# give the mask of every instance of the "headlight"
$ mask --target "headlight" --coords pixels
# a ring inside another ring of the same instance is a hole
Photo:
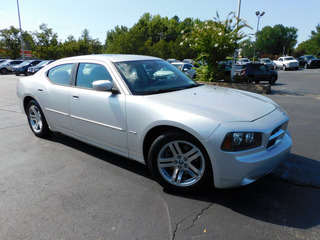
[[[250,149],[255,148],[261,146],[262,139],[262,135],[261,133],[253,132],[231,132],[226,135],[226,136],[220,148],[224,151],[241,151]]]

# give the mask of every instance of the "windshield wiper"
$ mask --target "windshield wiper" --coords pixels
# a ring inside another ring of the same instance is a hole
[[[145,94],[148,95],[162,93],[177,91],[186,89],[191,88],[192,88],[204,85],[205,84],[191,84],[191,85],[179,87],[170,88],[166,89],[160,89],[148,92]]]

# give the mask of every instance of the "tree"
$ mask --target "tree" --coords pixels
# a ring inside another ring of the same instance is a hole
[[[20,31],[12,26],[9,27],[11,28],[7,29],[0,30],[0,48],[4,50],[4,57],[18,58],[21,57],[21,46]],[[27,50],[33,50],[34,44],[33,38],[31,34],[25,31],[22,32],[22,33],[24,45],[24,49]]]
[[[295,55],[298,56],[305,55],[303,54],[314,55],[320,57],[320,24],[319,23],[316,27],[316,30],[311,32],[311,34],[310,39],[299,44],[295,51]]]
[[[179,44],[182,45],[186,45],[198,53],[197,60],[203,60],[207,63],[206,70],[201,69],[201,73],[205,75],[201,76],[208,81],[216,80],[219,76],[219,62],[225,60],[227,56],[230,56],[237,49],[239,45],[239,41],[246,36],[241,30],[248,26],[244,20],[236,18],[235,13],[230,13],[225,21],[219,19],[219,15],[212,20],[204,22],[197,20],[194,25],[192,30],[184,35],[184,41]]]
[[[58,37],[57,33],[54,33],[51,28],[48,28],[47,24],[42,24],[39,26],[40,32],[35,31],[37,32],[34,33],[35,39],[35,49],[39,58],[44,59],[56,59],[60,58],[59,47]]]
[[[294,27],[285,27],[279,23],[273,27],[269,26],[264,27],[257,35],[256,47],[257,51],[261,54],[268,55],[278,55],[287,54],[291,55],[293,51],[294,47],[297,42],[297,32],[298,30]]]

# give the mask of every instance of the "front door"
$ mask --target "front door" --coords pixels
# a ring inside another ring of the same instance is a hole
[[[92,87],[92,82],[98,80],[109,80],[112,82],[113,80],[109,72],[104,65],[93,63],[80,63],[77,70],[75,86],[70,92],[69,98],[70,108],[70,114],[73,131],[76,136],[97,145],[108,149],[112,151],[127,155],[127,135],[126,124],[125,101],[125,95],[121,94],[114,94],[108,91],[95,91]]]

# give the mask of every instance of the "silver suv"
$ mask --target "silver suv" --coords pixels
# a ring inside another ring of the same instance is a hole
[[[24,61],[22,60],[7,60],[3,62],[0,65],[0,73],[3,74],[7,74],[7,73],[12,71],[12,68],[13,66],[21,64]]]

